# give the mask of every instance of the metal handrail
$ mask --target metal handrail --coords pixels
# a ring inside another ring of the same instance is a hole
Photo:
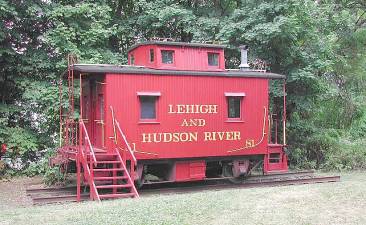
[[[90,193],[92,194],[93,191],[93,197],[96,197],[97,200],[100,201],[100,197],[99,197],[95,183],[93,181],[92,165],[90,165],[91,167],[89,168],[84,154],[81,150],[81,157],[83,166],[87,173],[88,177],[87,177],[90,188]]]
[[[116,119],[115,122],[115,123],[117,127],[117,129],[122,137],[124,141],[131,156],[135,163],[136,164],[137,164],[137,160],[128,142],[127,141],[126,137],[122,131],[120,127],[119,123]]]
[[[81,120],[80,119],[80,123],[84,132],[85,132],[85,139],[88,143],[90,150],[93,160],[96,163],[97,162],[94,150],[90,141],[90,140],[87,130],[83,121]],[[80,145],[82,144],[81,142]]]
[[[136,157],[135,157],[133,152],[128,142],[126,137],[122,131],[122,129],[120,127],[119,123],[116,119],[114,113],[113,107],[111,105],[110,107],[112,115],[112,119],[114,135],[114,141],[116,144],[117,146],[117,141],[116,126],[118,131],[122,137],[133,160],[136,165],[137,163]]]
[[[81,170],[80,165],[80,161],[81,159],[81,164],[84,169],[84,175],[88,175],[86,177],[88,181],[90,188],[90,198],[92,199],[96,199],[100,202],[100,198],[95,184],[93,180],[94,176],[94,172],[93,167],[97,162],[94,150],[92,145],[91,144],[89,136],[86,128],[84,123],[81,119],[79,122],[79,150],[77,158],[77,192],[77,200],[80,201],[80,174]],[[89,164],[88,166],[87,158],[84,152],[84,147],[83,147],[86,143],[89,147],[90,151],[90,155],[91,155]]]
[[[127,171],[126,165],[125,164],[119,151],[117,150],[119,149],[115,149],[116,152],[118,157],[121,162],[121,164],[124,170]],[[134,184],[133,180],[133,176],[132,178],[129,173],[126,173],[128,179],[131,184]],[[136,197],[139,197],[139,195],[135,186],[136,185],[132,185],[133,192],[135,193]],[[132,175],[132,170],[131,173]]]

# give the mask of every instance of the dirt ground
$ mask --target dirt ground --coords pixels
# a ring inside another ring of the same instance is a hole
[[[26,188],[30,186],[37,186],[42,184],[42,177],[34,177],[30,178],[26,177],[17,177],[10,180],[4,179],[0,181],[0,210],[4,209],[24,207],[30,206],[32,205],[32,201],[30,197],[26,195]]]

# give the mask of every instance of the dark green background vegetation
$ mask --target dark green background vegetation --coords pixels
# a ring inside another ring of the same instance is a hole
[[[366,103],[365,99],[366,65],[366,2],[362,0],[286,0],[282,1],[244,0],[100,0],[93,1],[59,0],[44,1],[40,0],[0,0],[0,143],[7,143],[9,148],[7,156],[14,158],[21,157],[29,175],[44,171],[46,167],[31,163],[50,152],[57,146],[58,118],[58,77],[66,67],[66,54],[75,53],[81,63],[101,63],[126,64],[126,50],[134,43],[154,37],[166,37],[181,41],[212,41],[219,42],[227,46],[226,55],[227,68],[237,68],[239,57],[238,45],[247,44],[251,47],[250,60],[260,58],[269,63],[271,72],[281,73],[287,75],[287,94],[289,155],[293,167],[310,168],[345,169],[366,168]],[[281,101],[281,92],[275,88],[279,85],[274,81],[273,85],[272,102]]]

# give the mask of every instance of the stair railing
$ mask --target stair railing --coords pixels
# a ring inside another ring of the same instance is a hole
[[[92,158],[94,163],[96,164],[97,162],[93,146],[92,145],[86,128],[85,124],[83,120],[79,120],[81,121],[79,123],[81,127],[80,128],[80,134],[81,136],[84,132],[85,133],[84,142],[88,142],[87,143],[86,147],[90,148],[88,149]],[[80,145],[83,145],[83,143],[80,143]]]
[[[123,141],[124,141],[125,144],[130,155],[130,156],[135,164],[137,164],[137,160],[128,142],[127,141],[126,137],[122,131],[122,128],[121,130],[120,125],[118,121],[116,119],[115,124],[116,124],[117,130],[121,136]]]
[[[134,184],[133,173],[134,172],[130,173],[126,172],[127,178],[128,179],[130,184],[132,184],[132,190],[137,198],[139,197],[139,195],[136,188]],[[119,148],[115,148],[115,150],[117,154],[117,156],[121,162],[122,166],[125,172],[126,171],[127,171],[126,165],[123,159],[122,158],[122,157],[119,150],[117,149]],[[132,162],[131,163],[132,165]]]
[[[87,130],[83,121],[84,120],[80,120],[79,125],[79,148],[78,157],[84,169],[84,176],[85,174],[88,181],[90,189],[90,198],[93,199],[100,201],[100,198],[97,191],[94,181],[94,171],[93,167],[97,164],[97,162],[94,150],[89,137]],[[77,173],[78,179],[78,188],[79,190],[80,186],[80,168],[78,168],[78,174]],[[86,153],[90,154],[89,162],[89,166],[88,163]],[[80,199],[80,191],[78,190],[78,195],[77,197],[79,201]],[[80,166],[80,163],[78,163],[78,167]]]
[[[112,114],[112,120],[114,132],[114,142],[118,149],[118,136],[121,136],[124,144],[126,146],[127,150],[128,151],[124,150],[122,152],[121,159],[122,159],[124,164],[126,165],[127,158],[131,159],[130,160],[130,176],[133,181],[134,179],[134,173],[135,167],[137,164],[137,160],[128,142],[126,137],[121,128],[119,123],[116,119],[114,113],[113,107],[111,105],[110,107]],[[129,157],[126,156],[126,152],[128,153]]]

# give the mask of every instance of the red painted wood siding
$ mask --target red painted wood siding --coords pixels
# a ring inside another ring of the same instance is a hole
[[[172,158],[179,158],[240,155],[255,154],[264,154],[267,150],[267,134],[258,146],[233,153],[228,153],[228,151],[246,146],[246,140],[253,140],[254,144],[258,143],[262,138],[263,118],[268,118],[264,113],[264,107],[268,108],[268,80],[259,78],[220,77],[180,76],[137,75],[119,74],[106,74],[106,86],[105,101],[107,109],[106,116],[106,137],[113,136],[112,120],[109,106],[113,106],[117,118],[130,143],[135,143],[137,151],[156,153],[157,157],[141,153],[136,153],[137,159]],[[148,124],[140,123],[140,104],[137,92],[160,92],[157,103],[158,124]],[[198,132],[198,141],[188,142],[148,143],[142,143],[142,133],[165,133]],[[199,104],[213,104],[218,105],[218,114],[168,114],[168,104]],[[243,122],[227,122],[227,99],[224,92],[244,92],[246,96],[242,100],[242,110]],[[204,132],[222,132],[225,131],[240,131],[241,141],[203,141]],[[189,127],[181,126],[184,119],[205,119],[206,125],[202,127]]]
[[[221,71],[225,70],[224,50],[219,48],[211,48],[193,47],[181,46],[147,45],[143,45],[136,48],[129,52],[128,57],[130,65],[131,63],[131,55],[133,55],[135,59],[134,65],[144,66],[149,68],[160,69],[182,70],[205,71]],[[163,64],[161,57],[161,50],[174,50],[174,64]],[[208,65],[208,53],[219,53],[219,64],[217,67]],[[150,49],[154,50],[155,59],[153,63],[150,62]]]

